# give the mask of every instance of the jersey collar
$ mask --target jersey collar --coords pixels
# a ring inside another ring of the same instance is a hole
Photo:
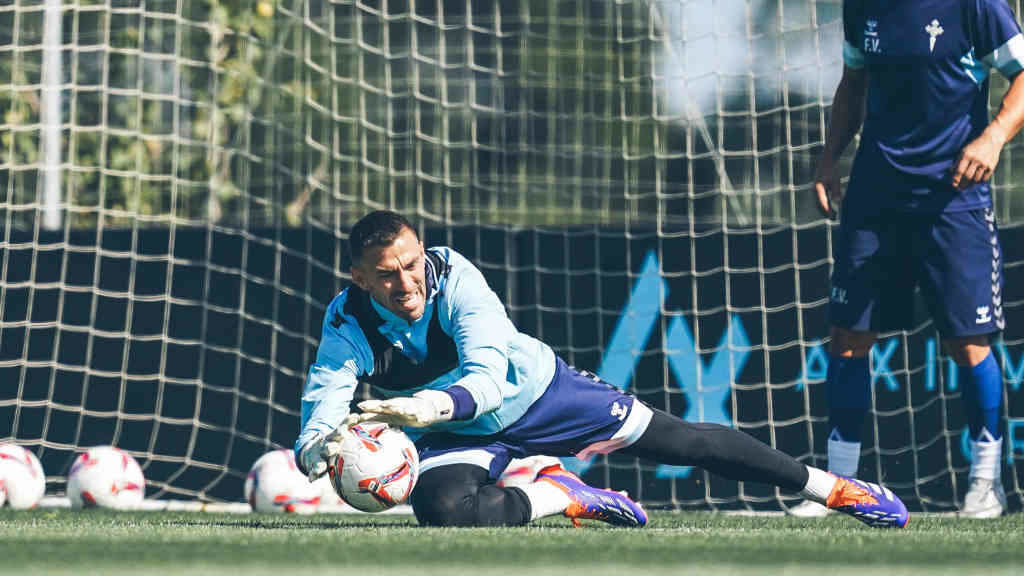
[[[399,317],[380,304],[371,296],[369,299],[374,309],[387,327],[404,331],[414,324],[400,317]],[[427,316],[425,312],[423,316]]]

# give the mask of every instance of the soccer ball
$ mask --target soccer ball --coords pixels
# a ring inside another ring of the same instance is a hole
[[[135,509],[142,501],[144,496],[145,482],[141,469],[133,457],[120,449],[110,446],[92,447],[77,458],[72,465],[69,475],[67,487],[68,496],[74,509],[98,507],[122,510]]]
[[[328,473],[337,494],[349,505],[364,512],[380,512],[403,502],[408,498],[418,477],[419,467],[418,453],[413,443],[401,430],[378,423],[368,422],[353,426],[344,434],[339,455],[328,464]]]
[[[260,457],[253,465],[244,484],[244,496],[254,511],[268,513],[311,513],[315,511],[320,501],[319,487],[308,482],[307,477],[300,472],[296,466],[294,454],[291,450],[279,449],[267,453]]]
[[[355,511],[344,502],[336,492],[329,476],[325,475],[313,482],[313,485],[319,498],[318,511],[350,512]]]
[[[13,444],[1,444],[0,449],[0,506],[6,504],[15,509],[27,509],[36,506],[43,496],[45,491],[45,477],[41,464],[36,456],[30,451],[20,446]]]

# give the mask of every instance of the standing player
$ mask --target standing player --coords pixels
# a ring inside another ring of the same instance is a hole
[[[667,464],[700,466],[727,478],[773,484],[878,526],[905,526],[909,517],[903,503],[884,487],[841,478],[807,466],[735,429],[711,424],[693,424],[649,407],[589,374],[567,366],[546,344],[517,331],[481,273],[468,260],[449,248],[425,249],[408,221],[396,212],[378,211],[365,216],[353,227],[350,237],[352,283],[327,308],[320,347],[302,396],[302,429],[295,445],[301,467],[313,478],[326,472],[326,459],[338,454],[339,428],[348,423],[371,419],[405,427],[420,451],[421,474],[410,500],[419,523],[427,525],[520,525],[540,517],[561,513],[573,519],[590,518],[625,526],[643,526],[648,519],[642,508],[618,492],[591,488],[558,465],[540,470],[534,482],[516,488],[495,483],[511,458],[540,454],[585,456],[618,451]],[[360,402],[362,414],[349,415],[350,403],[358,380],[368,381],[377,393],[392,399]]]
[[[830,409],[829,470],[848,476],[857,472],[863,418],[870,404],[868,355],[878,332],[911,328],[914,286],[919,285],[948,353],[957,365],[972,442],[970,482],[961,513],[970,517],[1000,516],[1006,505],[1000,478],[1001,431],[998,418],[1002,397],[1001,368],[990,351],[989,336],[1003,329],[1001,256],[989,184],[1003,145],[1019,131],[1024,115],[1024,38],[1005,0],[924,0],[916,2],[844,1],[844,71],[834,99],[830,128],[816,174],[816,189],[822,210],[832,213],[842,199],[840,233],[830,300],[832,330],[827,389]],[[993,67],[1013,81],[997,116],[989,124],[987,75]],[[845,200],[840,191],[837,160],[863,123],[863,129]],[[791,511],[798,515],[823,515],[827,510],[810,502]]]

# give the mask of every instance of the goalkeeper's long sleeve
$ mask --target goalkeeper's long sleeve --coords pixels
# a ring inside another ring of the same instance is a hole
[[[325,319],[316,361],[309,370],[301,399],[301,431],[294,448],[297,455],[307,443],[332,431],[342,424],[348,415],[357,383],[357,378],[365,366],[372,365],[372,358],[367,355],[369,348],[358,329],[348,324],[335,325]],[[340,295],[329,305],[327,318],[332,319],[335,312],[343,306],[344,298]]]

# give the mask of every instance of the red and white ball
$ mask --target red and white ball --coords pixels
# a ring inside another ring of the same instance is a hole
[[[320,486],[309,483],[307,477],[298,470],[292,450],[279,449],[264,454],[253,465],[244,484],[244,494],[253,511],[265,513],[310,513],[315,512],[320,502]]]
[[[316,489],[319,499],[318,511],[341,512],[353,512],[354,510],[344,502],[336,492],[329,476],[325,475],[314,482],[313,485]]]
[[[45,477],[41,464],[36,456],[30,451],[20,446],[13,444],[1,444],[0,449],[0,506],[6,505],[15,509],[26,509],[35,507],[42,498],[45,491]]]
[[[412,492],[419,474],[419,463],[418,454],[414,444],[401,430],[378,423],[369,422],[353,426],[344,434],[340,453],[334,461],[328,463],[328,472],[336,493],[350,506],[365,512],[379,512],[404,502]]]
[[[97,507],[120,510],[128,510],[136,508],[143,501],[145,489],[145,481],[141,468],[133,457],[120,449],[109,446],[92,447],[79,456],[73,463],[68,477],[67,492],[73,509]]]

